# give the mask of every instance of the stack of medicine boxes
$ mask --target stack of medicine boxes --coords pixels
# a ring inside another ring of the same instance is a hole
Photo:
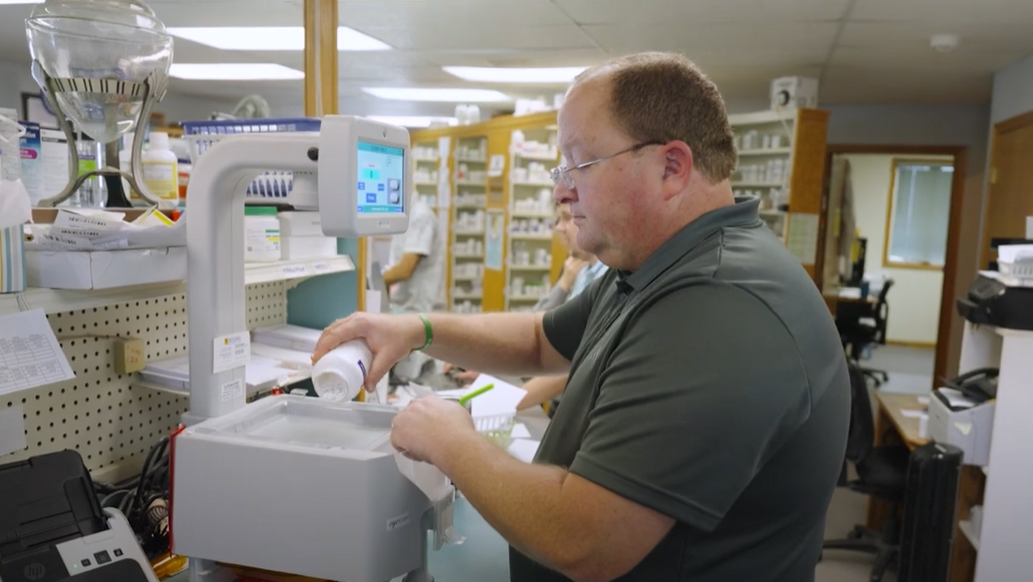
[[[319,212],[290,211],[292,212],[281,212],[277,215],[280,222],[281,250],[281,260],[303,260],[337,256],[337,238],[324,236],[321,228]]]

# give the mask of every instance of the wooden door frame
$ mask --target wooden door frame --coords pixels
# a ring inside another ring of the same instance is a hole
[[[907,145],[891,144],[879,145],[827,144],[825,170],[826,182],[823,189],[821,223],[818,241],[825,240],[827,226],[825,216],[828,201],[833,159],[836,154],[876,154],[910,156],[925,154],[940,155],[950,155],[954,157],[954,170],[951,188],[951,198],[941,299],[933,375],[933,379],[945,377],[947,373],[950,338],[950,326],[954,303],[954,291],[958,268],[958,252],[967,168],[967,146],[925,145]],[[821,264],[815,266],[820,278],[823,274],[824,251],[817,257]],[[819,287],[825,283],[819,279]]]
[[[993,198],[993,188],[996,170],[995,157],[998,139],[1001,134],[1021,129],[1033,124],[1033,110],[993,124],[988,153],[989,171],[987,182],[985,206],[980,226],[980,236],[978,256],[978,264],[981,268],[988,263],[992,254],[989,249],[991,236],[988,223],[989,219],[989,208]]]

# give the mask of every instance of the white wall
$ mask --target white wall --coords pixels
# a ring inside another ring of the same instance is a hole
[[[1033,110],[1033,54],[995,74],[991,107],[991,125]]]
[[[895,282],[887,297],[890,313],[887,328],[887,340],[891,342],[934,344],[937,340],[940,301],[942,294],[943,270],[911,269],[883,266],[883,260],[893,156],[880,154],[849,154],[844,156],[850,164],[857,227],[867,240],[865,272],[870,273],[883,272]],[[934,159],[938,156],[922,155],[922,159]],[[948,155],[944,160],[952,161]]]

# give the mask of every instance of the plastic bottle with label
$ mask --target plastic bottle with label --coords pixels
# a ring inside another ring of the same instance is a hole
[[[244,232],[245,236],[245,262],[274,262],[281,260],[281,247],[280,226],[276,208],[259,206],[245,206]]]
[[[143,152],[141,160],[142,164],[143,179],[147,186],[155,195],[164,200],[179,201],[179,178],[177,169],[178,157],[171,149],[168,134],[161,132],[151,132],[149,142],[149,147]]]
[[[324,355],[313,367],[312,380],[315,391],[320,398],[338,402],[352,401],[362,389],[369,371],[372,358],[371,351],[364,340],[359,339],[347,342]]]

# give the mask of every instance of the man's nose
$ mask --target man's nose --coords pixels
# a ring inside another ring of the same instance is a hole
[[[577,200],[576,189],[567,188],[561,183],[554,186],[553,198],[554,202],[559,205],[568,204]]]

